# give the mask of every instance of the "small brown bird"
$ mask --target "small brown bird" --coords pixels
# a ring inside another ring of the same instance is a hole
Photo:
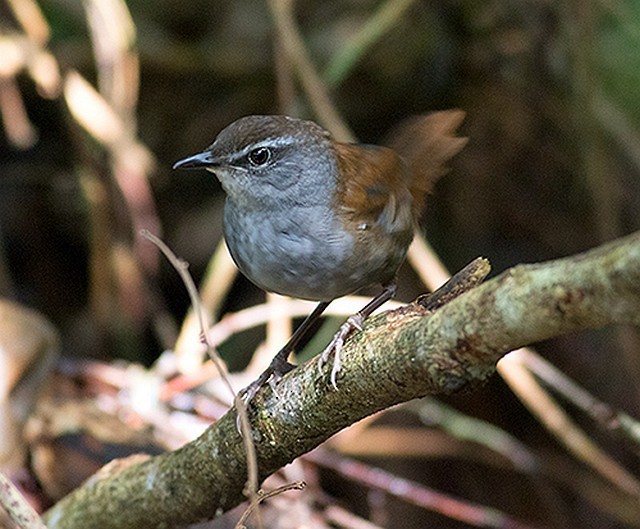
[[[295,332],[267,369],[245,392],[247,400],[266,382],[281,376],[293,367],[287,360],[289,354],[333,299],[352,293],[364,287],[377,284],[383,286],[383,291],[344,324],[320,357],[321,365],[334,353],[331,383],[337,388],[336,377],[340,369],[340,350],[347,335],[354,329],[358,329],[370,314],[394,295],[396,273],[406,254],[427,193],[438,178],[445,173],[447,161],[464,147],[467,138],[456,137],[455,133],[464,116],[462,111],[450,110],[410,118],[391,132],[388,147],[343,143],[333,140],[328,132],[313,122],[282,116],[248,116],[235,121],[223,130],[206,150],[177,162],[173,168],[205,168],[216,175],[227,194],[224,211],[224,233],[228,248],[239,269],[252,281],[264,290],[288,296],[321,302]]]

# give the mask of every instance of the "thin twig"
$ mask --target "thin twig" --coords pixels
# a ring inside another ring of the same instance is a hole
[[[261,501],[258,494],[259,474],[256,451],[246,405],[234,390],[230,382],[225,365],[208,336],[208,325],[206,313],[200,301],[197,288],[188,270],[188,263],[176,256],[164,242],[154,235],[143,229],[140,234],[159,248],[179,274],[189,294],[194,313],[197,317],[202,335],[202,341],[206,345],[208,354],[218,369],[221,377],[234,399],[234,405],[237,411],[247,462],[247,482],[245,488],[245,493],[250,501],[250,507],[257,504]]]
[[[265,303],[250,307],[234,313],[227,313],[221,320],[210,327],[208,337],[212,345],[216,348],[231,337],[243,331],[267,324],[274,315],[272,305]],[[176,394],[197,386],[217,375],[217,367],[210,362],[199,362],[197,370],[174,378],[165,384],[161,396],[161,400],[169,400]],[[325,312],[326,316],[346,317],[356,312],[370,299],[360,296],[347,296],[334,301]],[[279,317],[294,318],[300,318],[308,315],[314,304],[310,302],[289,298],[283,298],[276,308]],[[195,351],[189,354],[189,358],[201,358],[206,352],[206,347],[201,343],[193,343],[192,347]],[[256,362],[255,357],[243,372],[248,373],[258,373],[264,370],[264,366],[260,362]],[[389,301],[385,306],[386,310],[402,307],[401,303],[394,301]]]
[[[378,9],[354,37],[339,49],[329,63],[323,76],[329,86],[334,87],[338,86],[367,51],[391,29],[405,13],[415,0],[387,0]]]
[[[504,430],[492,424],[474,417],[468,416],[434,398],[427,398],[408,404],[406,408],[416,413],[424,423],[432,427],[437,426],[454,438],[483,446],[495,453],[499,454],[506,459],[519,471],[531,474],[540,473],[541,469],[541,463],[539,459],[526,445]]]
[[[197,288],[188,270],[188,263],[175,255],[169,247],[159,238],[146,230],[141,230],[140,235],[154,244],[158,247],[179,274],[187,290],[202,333],[201,337],[203,342],[206,346],[210,357],[218,369],[230,393],[235,397],[236,393],[228,379],[226,366],[218,354],[216,349],[209,339],[207,330],[209,327],[206,314],[200,302]]]
[[[252,511],[256,511],[259,529],[263,528],[262,518],[260,517],[259,505],[263,498],[260,493],[259,486],[259,470],[256,451],[253,439],[252,431],[246,406],[240,395],[234,396],[234,406],[238,411],[239,427],[242,434],[242,440],[247,458],[247,481],[244,488],[243,493],[249,500],[249,505],[241,517],[241,520],[246,519]],[[234,529],[239,529],[244,526],[239,520]]]
[[[249,506],[245,511],[235,526],[236,529],[247,529],[244,524],[258,504],[266,500],[275,496],[291,490],[302,490],[306,487],[306,483],[303,481],[296,481],[298,482],[289,483],[266,492],[262,490],[258,491],[258,498],[257,502]]]
[[[414,481],[401,478],[388,472],[348,458],[340,457],[325,450],[319,449],[306,455],[305,459],[336,472],[342,476],[372,488],[378,489],[393,497],[399,498],[408,503],[431,511],[439,513],[448,518],[466,523],[476,527],[520,529],[531,529],[535,526],[520,521],[496,509],[465,501],[437,491]]]
[[[220,308],[232,286],[238,271],[230,256],[224,240],[220,240],[213,255],[210,260],[201,283],[199,299],[203,308],[208,316],[210,322],[216,322]],[[177,340],[174,347],[178,370],[185,374],[197,374],[202,366],[203,357],[202,352],[198,347],[198,336],[200,332],[197,316],[194,312],[194,308],[190,308],[184,320]]]
[[[39,47],[43,47],[48,43],[51,33],[50,28],[37,2],[30,0],[8,0],[7,3],[16,19],[23,29],[30,40]]]
[[[294,104],[296,99],[296,90],[294,72],[288,56],[284,51],[285,50],[280,36],[276,35],[273,43],[274,51],[274,63],[276,79],[278,106],[280,112],[284,114],[288,114],[292,113]]]
[[[16,81],[14,78],[6,78],[0,77],[0,114],[6,135],[8,141],[17,148],[25,150],[32,147],[38,139],[38,132],[29,119],[25,106]]]
[[[47,529],[45,525],[38,514],[8,478],[0,471],[0,506],[4,507],[7,513],[19,529]]]
[[[637,127],[632,121],[627,113],[602,93],[598,92],[594,97],[590,111],[593,113],[599,124],[617,143],[620,148],[624,151],[624,155],[635,165],[637,171],[640,169],[640,135]]]
[[[562,409],[559,405],[537,382],[530,371],[520,359],[518,351],[514,351],[499,362],[497,367],[498,371],[527,408],[535,415],[542,424],[554,434],[576,457],[589,465],[623,491],[640,497],[640,482],[626,470],[599,448],[569,416]]]
[[[355,137],[334,106],[322,79],[313,65],[303,40],[299,32],[293,16],[293,0],[269,0],[268,4],[272,13],[278,35],[283,47],[296,71],[310,103],[319,121],[340,141],[353,141]]]
[[[640,446],[640,423],[634,418],[614,408],[594,396],[545,359],[526,350],[518,350],[515,354],[518,360],[544,382],[548,386],[563,396],[608,431],[617,432],[633,442],[636,446]]]
[[[408,250],[407,259],[422,281],[431,291],[435,290],[448,281],[451,275],[428,242],[420,232],[415,233],[413,241]]]

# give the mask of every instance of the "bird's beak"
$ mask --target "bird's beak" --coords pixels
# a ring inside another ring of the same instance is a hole
[[[214,167],[218,165],[218,163],[216,159],[210,151],[204,151],[204,152],[193,155],[178,161],[173,165],[173,169],[187,169],[207,167]]]

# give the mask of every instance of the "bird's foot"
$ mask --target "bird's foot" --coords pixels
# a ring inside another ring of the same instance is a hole
[[[288,372],[292,370],[295,366],[282,359],[279,353],[272,361],[268,368],[253,382],[248,386],[242,390],[240,395],[244,408],[247,410],[253,398],[262,387],[268,382],[274,394],[279,398],[279,395],[276,389],[277,382]],[[238,431],[242,436],[242,431],[240,415],[238,415],[236,421],[236,426]]]
[[[282,355],[278,354],[274,358],[271,363],[260,376],[242,391],[242,399],[245,405],[248,406],[250,402],[259,390],[267,383],[268,383],[276,396],[279,396],[276,390],[276,385],[283,377],[287,373],[296,367],[287,361],[282,359]]]
[[[317,367],[321,368],[327,363],[332,353],[334,358],[330,378],[332,386],[337,390],[336,377],[341,368],[340,353],[346,339],[351,332],[355,330],[362,330],[362,326],[365,318],[362,314],[356,313],[348,318],[342,325],[329,344],[323,351],[320,356]]]

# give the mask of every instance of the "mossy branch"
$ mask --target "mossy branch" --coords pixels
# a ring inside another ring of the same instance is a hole
[[[429,394],[449,393],[486,380],[494,371],[496,362],[512,349],[566,333],[621,323],[640,324],[640,232],[582,254],[542,264],[516,266],[486,283],[456,297],[457,286],[445,292],[448,303],[415,303],[368,319],[363,330],[348,341],[343,350],[343,367],[338,378],[338,392],[329,385],[330,365],[319,369],[315,358],[287,375],[277,386],[279,397],[266,387],[256,395],[249,409],[261,479],[312,449],[343,428],[381,409]],[[178,450],[113,472],[103,471],[51,508],[44,518],[50,529],[95,527],[108,528],[167,527],[208,519],[242,502],[246,475],[246,458],[236,421],[234,408],[196,440]]]

